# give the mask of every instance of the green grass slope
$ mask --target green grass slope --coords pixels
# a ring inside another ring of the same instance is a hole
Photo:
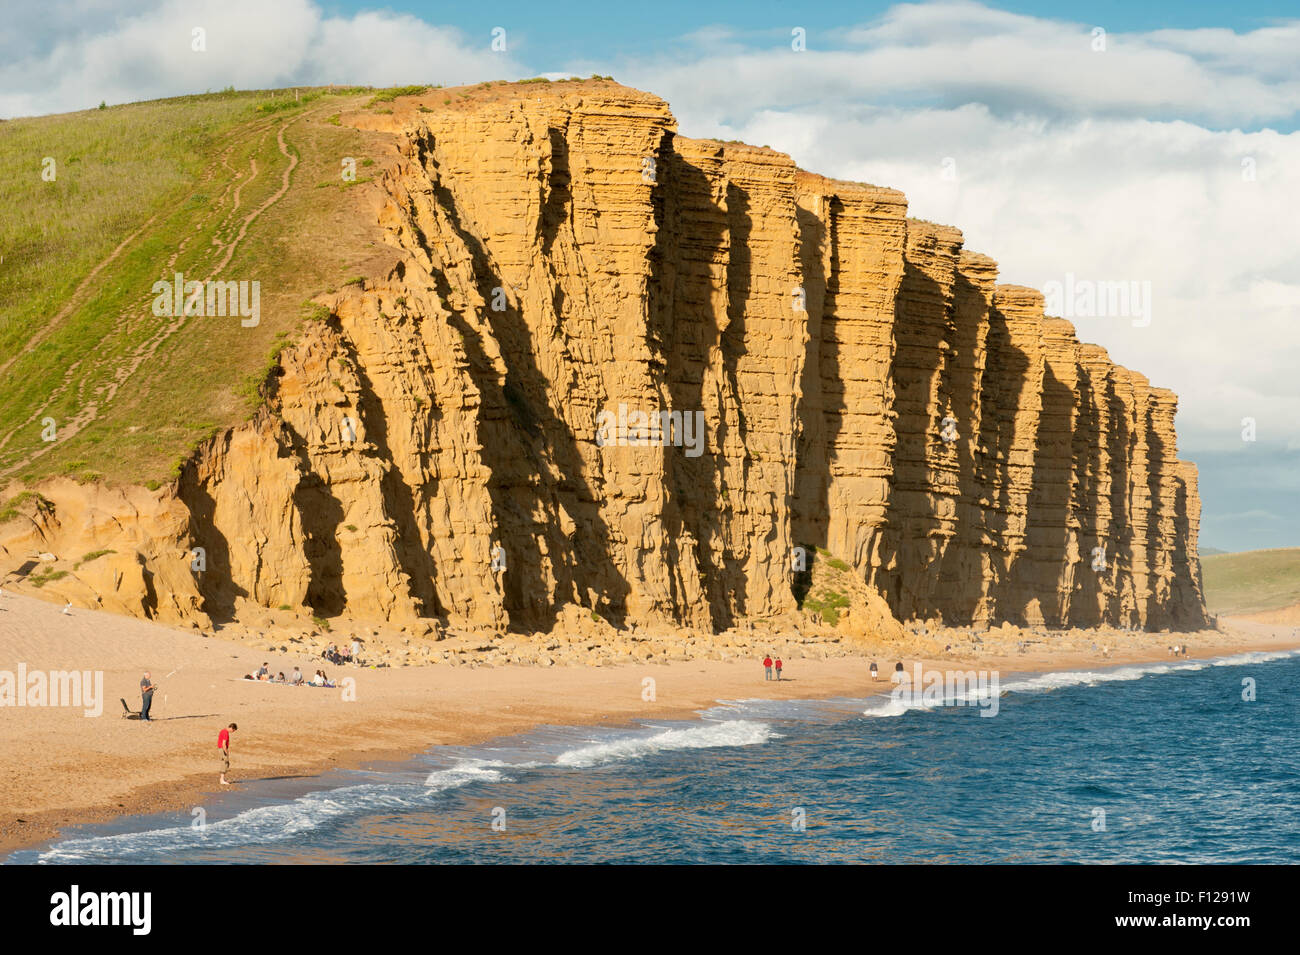
[[[272,353],[295,334],[311,311],[304,303],[366,269],[382,253],[363,193],[387,137],[338,123],[340,111],[382,108],[383,98],[371,89],[223,92],[0,123],[0,332],[0,487],[62,474],[81,479],[150,484],[170,478],[178,461],[206,436],[249,417]],[[154,316],[152,285],[178,272],[188,280],[260,281],[261,324],[244,328],[238,317]],[[359,189],[346,186],[340,178],[342,157],[355,157]]]
[[[1211,613],[1228,615],[1267,611],[1300,604],[1300,548],[1288,548],[1239,552],[1201,557],[1206,602]]]

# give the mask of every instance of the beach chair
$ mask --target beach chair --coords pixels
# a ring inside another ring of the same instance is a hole
[[[124,711],[122,715],[122,718],[130,720],[139,720],[141,717],[141,713],[131,710],[124,698],[119,698]]]

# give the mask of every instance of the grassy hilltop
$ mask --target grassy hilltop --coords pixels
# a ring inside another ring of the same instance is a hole
[[[1300,548],[1249,551],[1206,556],[1201,560],[1206,601],[1211,613],[1229,615],[1273,610],[1300,604]]]
[[[215,429],[240,422],[254,409],[270,356],[312,314],[307,300],[356,276],[380,250],[373,246],[373,216],[362,216],[366,200],[340,177],[342,157],[356,158],[356,185],[365,185],[382,136],[338,124],[340,110],[377,110],[397,92],[354,88],[214,93],[0,123],[0,350],[0,486],[62,474],[78,479],[152,484],[169,479],[178,460]],[[262,318],[256,328],[242,328],[239,318],[154,316],[152,285],[179,272],[188,280],[260,281]],[[45,418],[55,419],[57,442],[42,438]],[[53,158],[53,181],[43,176]]]

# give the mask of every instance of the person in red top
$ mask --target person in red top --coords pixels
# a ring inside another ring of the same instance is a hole
[[[772,668],[773,662],[770,655],[764,657],[763,664],[765,671],[765,680],[772,680]]]
[[[218,745],[222,767],[220,777],[220,785],[225,786],[229,784],[225,778],[230,766],[229,761],[230,732],[237,730],[237,724],[232,722],[228,727],[221,729],[218,736]]]
[[[779,682],[782,677],[782,662],[778,655],[774,664],[776,674],[776,678]]]

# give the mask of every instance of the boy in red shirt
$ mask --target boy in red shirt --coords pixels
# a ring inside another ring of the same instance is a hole
[[[773,662],[770,655],[764,657],[763,664],[765,671],[765,680],[772,680],[772,668]]]
[[[776,680],[781,681],[782,667],[782,662],[778,655],[775,661]]]
[[[222,767],[220,777],[220,785],[225,786],[229,784],[225,778],[230,766],[229,760],[230,732],[237,730],[237,724],[232,722],[228,727],[220,730],[218,738],[218,745]]]

